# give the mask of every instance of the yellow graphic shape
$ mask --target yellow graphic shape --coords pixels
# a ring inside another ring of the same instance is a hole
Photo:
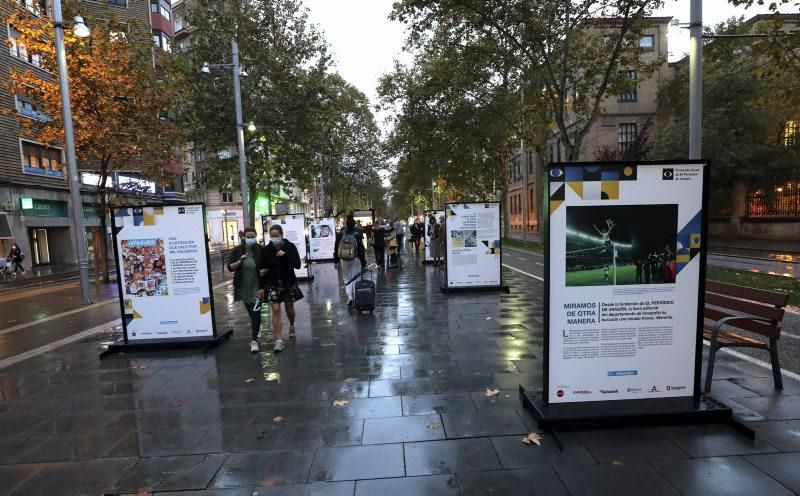
[[[143,215],[144,221],[144,225],[146,226],[150,226],[155,225],[155,216],[151,214],[144,212]]]
[[[550,213],[551,215],[565,202],[563,201],[555,201],[551,200],[550,203]]]
[[[676,261],[679,263],[687,263],[691,261],[691,257],[690,254],[678,254],[676,257]]]
[[[207,302],[199,301],[200,307],[200,312],[201,314],[205,314],[211,311],[211,306],[210,302],[211,301]]]
[[[605,193],[608,199],[619,199],[619,181],[601,181],[601,193]]]
[[[133,310],[132,314],[132,318],[136,319],[139,318],[143,318],[142,315],[137,312],[138,311]]]
[[[628,177],[630,177],[633,173],[633,168],[631,167],[625,167],[623,171],[623,174]]]
[[[579,181],[569,181],[571,182],[567,182],[567,183],[570,187],[577,195],[583,199],[584,191],[584,186],[583,182]]]
[[[701,248],[701,238],[700,234],[694,234],[690,235],[690,248]]]

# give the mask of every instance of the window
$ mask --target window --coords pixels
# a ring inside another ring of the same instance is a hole
[[[25,6],[30,12],[37,16],[41,15],[41,12],[46,9],[46,4],[38,0],[18,0],[18,3]]]
[[[623,151],[627,150],[630,144],[634,142],[637,134],[637,127],[636,123],[620,123],[618,126],[618,146],[619,150]]]
[[[223,191],[222,194],[222,203],[233,203],[233,193],[229,191]]]
[[[528,175],[532,175],[533,173],[533,160],[532,153],[528,151],[527,156],[527,165]]]
[[[174,23],[174,31],[177,32],[183,29],[184,20],[183,17],[176,17]]]
[[[162,5],[161,4],[159,10],[161,15],[168,20],[171,20],[171,11]]]
[[[153,45],[165,51],[169,52],[171,49],[171,39],[162,32],[154,29],[152,33]]]
[[[10,44],[10,48],[9,48],[11,56],[12,56],[37,67],[41,67],[41,56],[38,54],[33,54],[29,53],[24,45],[16,41],[20,34],[16,29],[9,25],[8,26],[8,37]]]
[[[15,95],[16,105],[17,112],[21,115],[37,120],[45,122],[49,122],[51,119],[39,109],[37,108],[32,99],[24,96]]]
[[[654,35],[645,35],[640,39],[639,46],[642,48],[649,49],[653,49],[654,47]]]
[[[62,150],[58,148],[49,148],[36,143],[23,140],[20,139],[23,170],[24,173],[64,178]]]
[[[784,129],[784,145],[787,147],[792,147],[797,146],[798,142],[798,136],[800,133],[800,121],[796,120],[790,120],[785,124]]]
[[[107,0],[107,4],[122,7],[126,7],[126,0]]]
[[[618,95],[618,102],[635,102],[637,99],[637,86],[636,88],[637,72],[634,70],[629,70],[627,71],[620,71],[621,76],[626,72],[628,77],[633,81],[632,87],[629,91],[623,92]]]

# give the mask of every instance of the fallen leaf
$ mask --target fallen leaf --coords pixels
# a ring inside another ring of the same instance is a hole
[[[272,420],[276,423],[278,423],[282,422],[283,418],[284,417],[278,416],[277,416]]]
[[[275,477],[273,478],[272,478],[262,482],[263,486],[268,487],[273,487],[277,485],[281,482],[280,478]]]
[[[185,401],[183,400],[179,400],[173,403],[172,404],[173,407],[180,407],[185,405]]]
[[[349,403],[347,400],[334,400],[333,402],[333,406],[343,406]]]
[[[325,343],[321,344],[321,347],[327,347],[336,346],[336,343]]]
[[[622,466],[623,464],[623,463],[617,460],[613,460],[612,463],[612,465],[617,466]]]
[[[149,367],[149,365],[146,364],[135,366],[132,368],[141,370],[145,369],[148,369]]]
[[[345,381],[343,382],[350,383],[357,381],[357,378],[348,378],[344,380]]]
[[[485,393],[483,394],[487,397],[491,398],[497,396],[500,392],[500,390],[498,389],[489,389],[487,388]]]
[[[492,317],[490,316],[488,316],[484,318],[486,319],[484,320],[488,321],[492,320]]]
[[[522,438],[522,442],[529,445],[534,442],[537,446],[541,446],[541,441],[542,437],[539,433],[535,432],[531,432],[526,436]]]
[[[245,383],[251,383],[255,381],[255,379],[254,378],[250,378],[245,380]]]
[[[433,423],[427,425],[427,428],[432,430],[441,428],[441,424]]]

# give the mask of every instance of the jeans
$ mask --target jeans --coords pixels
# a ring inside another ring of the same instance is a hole
[[[251,321],[251,328],[252,340],[255,341],[260,330],[261,324],[261,310],[257,311],[253,311],[254,302],[248,303],[244,302],[246,309]]]
[[[403,248],[404,234],[398,234],[397,233],[396,238],[398,245],[398,251],[402,250]]]
[[[342,282],[347,283],[352,278],[361,272],[361,262],[358,258],[353,260],[340,260],[344,281]],[[349,300],[354,300],[355,292],[355,286],[356,280],[346,287],[346,290]]]
[[[374,247],[376,262],[382,268],[385,264],[385,247],[381,246],[372,246]]]

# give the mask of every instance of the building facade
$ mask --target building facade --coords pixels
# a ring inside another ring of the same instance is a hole
[[[69,188],[63,148],[47,148],[21,133],[18,119],[33,119],[42,120],[50,118],[37,110],[35,102],[22,95],[10,95],[5,85],[0,85],[0,255],[5,256],[14,242],[27,254],[26,266],[70,264],[77,262],[69,216]],[[159,0],[158,9],[148,0],[106,0],[108,6],[121,21],[135,20],[152,27],[167,36],[171,36],[171,21],[165,23],[163,18],[169,19],[171,12],[168,0]],[[25,47],[15,41],[18,34],[12,25],[5,24],[2,29],[7,33],[8,49],[0,50],[0,81],[7,81],[12,70],[23,71],[29,68],[42,78],[53,78],[57,76],[42,69],[39,56],[28,52]],[[94,258],[102,238],[99,229],[98,200],[91,180],[93,176],[91,166],[79,164],[81,171],[84,220],[90,258]],[[14,8],[25,9],[37,15],[49,8],[47,3],[33,0],[19,0],[16,5],[0,1],[0,18],[5,20]],[[107,5],[86,1],[80,6],[86,12],[101,12]],[[121,173],[112,179],[116,184],[141,180],[134,175]],[[181,188],[180,182],[165,189],[174,197]],[[153,197],[164,197],[164,189],[153,186]]]

